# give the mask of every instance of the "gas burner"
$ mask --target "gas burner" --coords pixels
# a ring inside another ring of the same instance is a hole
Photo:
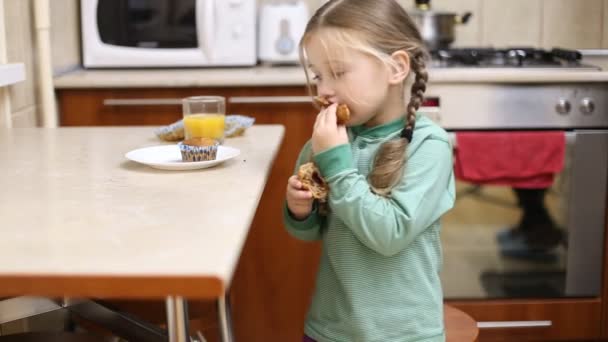
[[[589,67],[580,63],[581,55],[579,51],[554,48],[551,51],[526,47],[514,47],[512,48],[499,49],[491,48],[468,48],[440,49],[431,52],[432,59],[431,64],[434,67],[470,67],[493,68],[574,68]]]

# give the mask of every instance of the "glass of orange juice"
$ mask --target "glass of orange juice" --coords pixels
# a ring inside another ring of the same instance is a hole
[[[224,139],[225,119],[225,98],[221,96],[194,96],[182,99],[184,131],[186,139],[200,137],[211,138],[223,143]]]

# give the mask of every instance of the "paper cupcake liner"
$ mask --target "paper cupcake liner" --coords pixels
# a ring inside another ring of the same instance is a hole
[[[217,141],[215,145],[207,146],[198,146],[186,145],[181,142],[178,145],[182,156],[182,160],[188,162],[206,161],[215,160],[217,155],[217,151],[219,144]]]

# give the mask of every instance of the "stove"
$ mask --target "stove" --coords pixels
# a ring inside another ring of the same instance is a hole
[[[596,297],[601,293],[602,256],[606,251],[604,238],[608,167],[608,82],[594,81],[569,81],[547,76],[553,74],[594,74],[597,67],[583,64],[579,51],[556,49],[512,48],[500,49],[488,48],[432,50],[429,72],[431,81],[425,95],[426,100],[419,111],[447,130],[456,152],[466,149],[458,141],[460,134],[474,132],[481,135],[499,133],[507,137],[513,134],[510,147],[540,158],[537,150],[523,148],[517,140],[522,132],[563,132],[565,143],[564,166],[550,187],[512,190],[509,186],[483,185],[458,180],[455,207],[442,218],[442,241],[444,256],[442,279],[444,297],[451,300],[474,299],[494,299]],[[515,242],[526,238],[522,228],[547,246],[543,253],[535,254],[539,249]],[[433,82],[433,76],[456,73],[457,79]],[[518,227],[518,238],[504,238],[510,227]],[[474,74],[497,74],[494,78],[479,81]],[[562,235],[563,244],[552,242],[550,233]],[[488,161],[480,151],[473,151],[478,154],[480,166]],[[518,317],[524,325],[534,326],[538,321],[526,323],[525,317]],[[538,207],[542,209],[544,221],[540,224]],[[533,81],[514,81],[519,77],[527,79],[539,77]],[[499,326],[494,322],[482,322],[488,326]],[[462,239],[464,232],[470,238]],[[536,258],[542,254],[547,259]]]
[[[516,47],[499,49],[491,48],[464,48],[442,49],[431,51],[431,58],[430,67],[437,68],[509,68],[535,69],[538,68],[545,69],[549,68],[570,69],[583,69],[600,70],[600,68],[592,65],[583,64],[581,61],[582,57],[581,53],[575,50],[570,50],[555,48],[549,50],[527,47]]]

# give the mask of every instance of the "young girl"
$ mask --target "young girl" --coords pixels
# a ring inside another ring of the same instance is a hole
[[[417,114],[426,86],[425,54],[420,35],[411,19],[395,0],[331,0],[320,8],[310,20],[300,44],[302,61],[315,82],[318,94],[333,104],[320,111],[315,122],[312,139],[303,147],[296,168],[312,159],[329,185],[328,214],[320,215],[310,193],[294,175],[288,180],[284,218],[288,231],[300,240],[323,240],[323,249],[314,296],[305,325],[305,341],[377,342],[408,341],[444,341],[442,295],[439,273],[442,263],[440,240],[440,217],[453,206],[455,198],[451,147],[446,132],[428,119]],[[346,103],[352,112],[347,128],[336,123],[337,103]]]

